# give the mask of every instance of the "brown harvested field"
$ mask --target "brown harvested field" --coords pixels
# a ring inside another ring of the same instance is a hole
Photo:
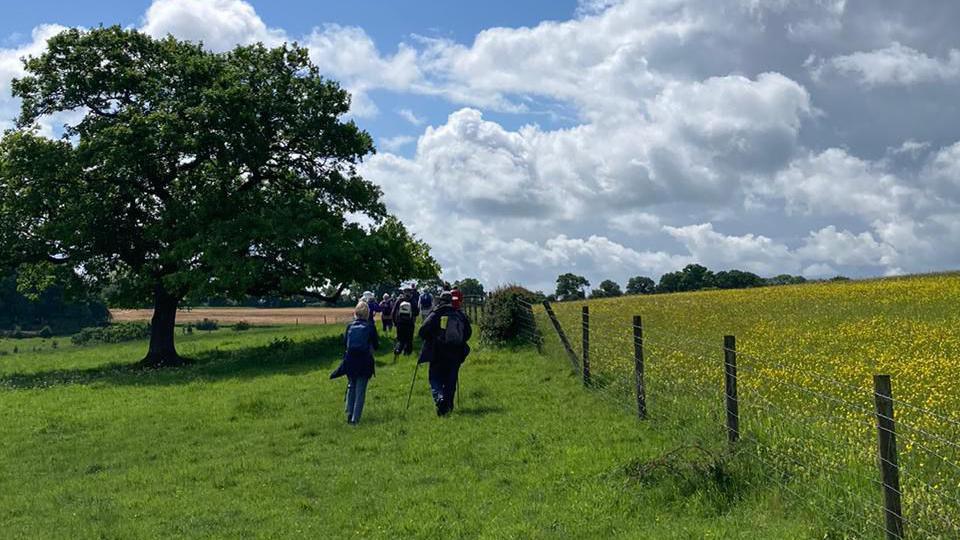
[[[338,322],[344,322],[352,318],[353,308],[231,308],[194,308],[189,310],[183,309],[177,312],[177,323],[195,322],[206,318],[215,320],[223,324],[227,324],[245,321],[255,325],[315,325]],[[152,315],[152,310],[146,309],[126,310],[112,309],[113,320],[117,322],[140,321],[149,320]]]

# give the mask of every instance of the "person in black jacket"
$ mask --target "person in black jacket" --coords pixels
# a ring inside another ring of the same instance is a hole
[[[428,314],[419,331],[423,344],[419,359],[419,363],[430,362],[429,375],[432,396],[436,406],[438,416],[444,416],[453,410],[459,372],[460,368],[470,351],[468,341],[473,334],[470,322],[466,315],[452,307],[452,294],[445,290],[439,297],[436,308]]]
[[[397,337],[394,349],[394,362],[401,354],[406,355],[412,354],[416,315],[416,307],[413,301],[413,289],[409,288],[404,290],[401,296],[397,298],[393,306],[392,320],[397,330]],[[404,303],[408,304],[409,311],[404,312]]]

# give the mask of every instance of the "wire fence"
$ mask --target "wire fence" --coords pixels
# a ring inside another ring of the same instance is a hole
[[[518,298],[520,335],[544,354],[569,364],[587,389],[603,401],[650,424],[672,444],[701,448],[715,455],[725,455],[738,472],[736,480],[756,490],[774,488],[823,525],[825,537],[882,538],[960,538],[960,418],[894,397],[890,376],[880,374],[858,386],[804,366],[802,376],[782,359],[749,354],[737,349],[735,336],[718,336],[712,341],[677,329],[644,324],[639,316],[614,324],[591,324],[588,307],[584,306],[578,321],[567,308],[559,318],[549,303],[535,305]]]

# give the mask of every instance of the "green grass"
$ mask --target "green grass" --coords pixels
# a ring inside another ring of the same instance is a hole
[[[378,359],[378,373],[370,385],[362,424],[346,426],[342,405],[345,381],[327,379],[341,354],[340,326],[260,328],[240,333],[227,330],[178,337],[180,352],[197,360],[188,368],[141,372],[132,366],[144,354],[145,342],[75,348],[63,339],[59,349],[0,356],[0,517],[4,537],[132,538],[153,537],[479,538],[823,538],[825,527],[784,504],[774,486],[739,481],[751,477],[732,460],[717,467],[697,450],[686,449],[654,468],[643,465],[676,448],[676,429],[636,421],[626,410],[603,401],[601,393],[585,391],[560,358],[540,356],[530,349],[477,349],[463,368],[461,404],[450,418],[436,418],[429,400],[425,369],[421,369],[410,411],[403,409],[414,365],[410,357],[394,365],[386,343]]]

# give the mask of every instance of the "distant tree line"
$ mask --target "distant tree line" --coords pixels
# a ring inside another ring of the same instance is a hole
[[[638,295],[693,291],[709,289],[739,289],[768,286],[800,284],[808,281],[803,276],[786,274],[765,278],[751,272],[734,269],[715,272],[700,264],[690,264],[680,270],[663,274],[658,283],[646,276],[636,276],[629,279],[624,291],[616,281],[608,279],[602,281],[589,294],[589,298],[605,298],[625,295]],[[564,273],[557,277],[555,294],[545,297],[550,300],[575,300],[587,298],[586,290],[591,284],[585,277],[571,273]],[[847,280],[842,276],[837,276],[830,280]]]
[[[94,295],[77,287],[70,287],[58,284],[50,286],[41,292],[25,294],[18,289],[18,273],[15,271],[0,275],[0,332],[23,331],[38,331],[48,327],[50,332],[58,334],[73,333],[84,327],[100,326],[109,322],[110,314],[106,305]]]

